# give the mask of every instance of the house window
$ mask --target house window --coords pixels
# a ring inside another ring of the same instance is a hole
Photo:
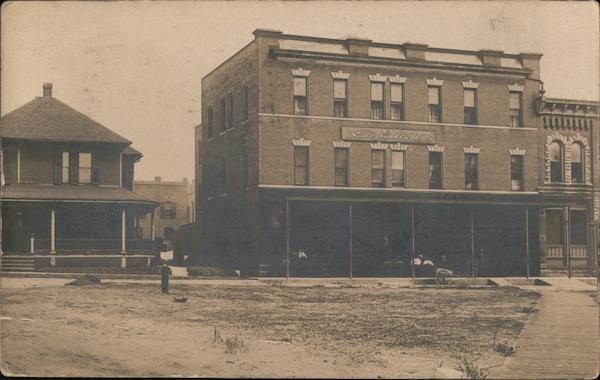
[[[546,224],[547,244],[552,245],[563,245],[563,214],[562,210],[558,209],[550,209],[546,211]]]
[[[226,100],[222,98],[221,103],[220,109],[221,113],[221,123],[220,128],[221,132],[224,132],[225,131],[227,127],[226,120]]]
[[[392,187],[405,187],[405,173],[404,169],[405,165],[405,151],[391,151],[392,169],[392,184],[391,182]]]
[[[70,181],[70,157],[69,152],[62,152],[62,183],[69,183]]]
[[[465,153],[465,190],[479,190],[478,175],[478,154],[474,153]]]
[[[464,89],[464,124],[477,124],[477,104],[476,89]]]
[[[308,185],[309,181],[309,147],[305,146],[294,146],[294,185]]]
[[[570,243],[573,245],[578,245],[583,246],[587,245],[587,237],[586,230],[587,232],[586,210],[570,210]]]
[[[372,187],[385,187],[386,159],[386,150],[376,149],[372,151]]]
[[[17,183],[18,173],[17,175],[18,165],[18,151],[17,147],[10,147],[6,146],[3,148],[3,169],[4,179],[6,184]]]
[[[442,189],[442,161],[443,159],[442,152],[429,152],[429,189]]]
[[[78,176],[79,184],[92,184],[92,153],[79,153],[79,159]]]
[[[176,217],[176,205],[175,203],[170,201],[166,201],[161,204],[161,208],[160,213],[161,219],[175,219]]]
[[[584,183],[583,162],[583,148],[581,144],[576,142],[571,145],[571,179],[572,183]]]
[[[371,82],[371,118],[379,120],[384,119],[384,82]]]
[[[429,122],[442,122],[441,103],[441,87],[437,86],[428,86],[428,104],[429,118]]]
[[[333,83],[334,91],[334,117],[347,117],[347,80],[338,79],[334,79]]]
[[[563,157],[564,157],[563,150],[563,146],[559,141],[555,141],[550,144],[550,164],[551,178],[551,182],[563,182],[564,178]]]
[[[522,114],[521,109],[522,97],[521,92],[509,92],[510,114],[510,127],[522,127]]]
[[[229,95],[228,108],[228,117],[227,115],[228,121],[228,126],[231,130],[234,126],[234,98],[232,94]]]
[[[511,175],[511,189],[514,191],[520,191],[524,190],[524,156],[520,155],[511,155],[511,161],[510,165]]]
[[[212,139],[213,137],[213,111],[212,107],[209,107],[207,111],[207,137],[208,139]]]
[[[391,85],[391,120],[404,120],[403,95],[403,84],[393,83]]]
[[[294,114],[301,115],[307,115],[307,78],[294,76],[293,79],[293,84],[294,106]]]
[[[334,148],[335,174],[335,186],[349,186],[349,148]]]
[[[246,85],[243,89],[243,117],[244,121],[245,121],[249,119],[249,89]]]

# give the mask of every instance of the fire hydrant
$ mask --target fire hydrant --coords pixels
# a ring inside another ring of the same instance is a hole
[[[170,268],[165,264],[161,267],[161,292],[167,294],[169,293],[169,277],[171,273],[172,273]]]

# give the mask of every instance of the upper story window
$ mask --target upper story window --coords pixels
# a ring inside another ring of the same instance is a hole
[[[309,146],[294,146],[294,185],[309,185]]]
[[[221,119],[220,128],[221,132],[224,132],[226,130],[227,126],[227,117],[226,111],[227,113],[226,106],[226,100],[224,99],[221,100],[220,111],[221,111],[220,114]]]
[[[349,186],[349,148],[334,148],[335,182],[335,186]]]
[[[347,99],[347,80],[343,79],[333,79],[334,99],[334,117],[347,117],[348,114],[347,109],[348,104]]]
[[[293,84],[294,106],[294,114],[301,115],[307,115],[308,112],[307,107],[307,95],[308,91],[307,86],[307,77],[293,76]]]
[[[231,129],[234,127],[234,97],[231,93],[229,96],[228,107],[228,117],[227,115],[228,128]]]
[[[429,122],[442,122],[442,114],[441,91],[441,86],[428,86],[428,104]]]
[[[395,151],[395,150],[391,152],[392,168],[392,184],[391,182],[392,187],[405,187],[405,151]]]
[[[70,156],[69,152],[62,152],[62,183],[70,183]]]
[[[464,89],[464,95],[463,93],[464,101],[464,124],[478,124],[477,111],[477,95],[475,89]]]
[[[510,171],[511,179],[511,189],[514,191],[524,191],[524,155],[511,155]]]
[[[160,215],[161,219],[175,219],[176,217],[176,205],[175,203],[170,201],[166,201],[161,204]]]
[[[384,82],[371,82],[371,118],[379,120],[384,119]]]
[[[243,120],[245,121],[249,119],[249,89],[246,85],[243,89]]]
[[[17,183],[18,181],[18,170],[19,162],[18,164],[19,157],[18,148],[13,146],[6,146],[2,148],[3,150],[3,169],[4,179],[6,184]]]
[[[576,142],[571,145],[571,179],[572,183],[584,183],[583,160],[583,149],[582,144]]]
[[[372,158],[372,168],[371,172],[372,184],[373,187],[385,187],[386,183],[386,150],[380,149],[373,149],[371,154]]]
[[[79,184],[92,184],[92,153],[87,153],[79,152],[79,165],[78,170]]]
[[[512,91],[509,93],[510,113],[510,127],[522,127],[522,96],[521,92]]]
[[[403,94],[403,84],[399,83],[391,83],[390,87],[391,107],[391,120],[404,120]]]
[[[212,107],[209,107],[207,111],[207,121],[206,119],[207,125],[207,138],[209,139],[213,138],[213,111]]]
[[[479,155],[476,153],[465,153],[465,190],[479,190],[479,179],[478,174],[479,170],[478,163],[478,159]]]
[[[428,159],[429,159],[429,189],[442,189],[442,172],[443,152],[438,152],[430,151]]]
[[[564,167],[563,163],[564,155],[564,151],[562,143],[555,141],[550,144],[550,172],[551,182],[564,182]]]

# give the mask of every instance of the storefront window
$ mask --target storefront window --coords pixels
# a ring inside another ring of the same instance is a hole
[[[553,209],[551,210],[546,210],[546,225],[547,243],[551,245],[563,245],[563,211],[559,209]]]
[[[570,210],[570,239],[571,245],[587,245],[587,236],[586,232],[587,228],[586,224],[586,214],[585,210]]]

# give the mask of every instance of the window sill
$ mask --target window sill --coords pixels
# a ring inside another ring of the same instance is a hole
[[[227,193],[223,193],[218,195],[220,196],[218,197],[226,197],[227,195]]]
[[[249,124],[249,119],[247,119],[241,122],[241,126],[243,126],[247,124]]]

